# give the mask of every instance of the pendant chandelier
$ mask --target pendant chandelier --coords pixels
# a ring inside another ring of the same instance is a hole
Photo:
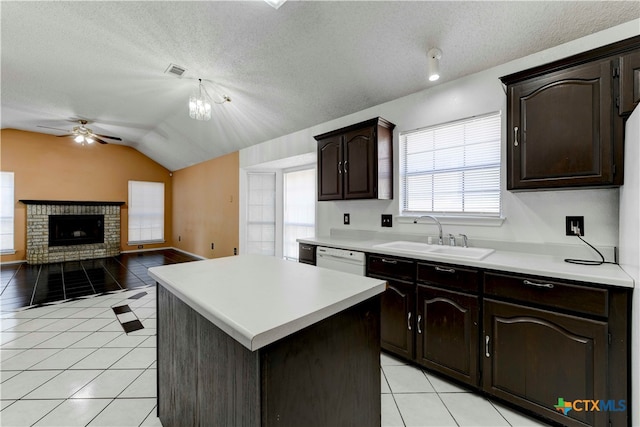
[[[202,79],[199,79],[198,89],[190,96],[188,105],[189,109],[189,116],[193,119],[207,121],[211,119],[212,103],[221,104],[227,102],[231,102],[231,100],[228,96],[224,95],[222,101],[218,102],[212,101],[202,82]]]

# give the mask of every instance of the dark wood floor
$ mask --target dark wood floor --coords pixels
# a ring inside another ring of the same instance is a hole
[[[103,294],[148,286],[156,284],[147,274],[148,267],[193,261],[198,259],[174,249],[122,254],[116,257],[38,265],[31,265],[27,263],[3,265],[0,271],[0,312],[11,311],[24,307],[45,305],[56,302],[98,294]]]

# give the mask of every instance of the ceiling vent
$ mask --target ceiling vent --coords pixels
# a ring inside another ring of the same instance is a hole
[[[175,64],[170,64],[166,70],[165,71],[166,75],[167,74],[173,75],[181,79],[186,71],[186,69],[185,68]]]

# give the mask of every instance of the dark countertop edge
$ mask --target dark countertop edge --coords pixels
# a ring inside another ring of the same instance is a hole
[[[75,201],[53,200],[20,200],[18,201],[26,205],[72,205],[95,206],[121,206],[125,204],[125,202],[119,201]]]

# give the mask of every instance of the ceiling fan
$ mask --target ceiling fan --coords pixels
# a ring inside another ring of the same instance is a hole
[[[93,142],[97,142],[101,144],[106,144],[108,143],[101,138],[111,139],[119,141],[122,141],[122,139],[118,137],[106,135],[96,134],[89,128],[85,126],[89,122],[86,120],[81,119],[77,120],[79,124],[78,126],[74,126],[70,133],[63,135],[58,135],[58,137],[74,137],[74,141],[80,144],[92,144]],[[60,130],[64,130],[45,126],[37,126],[39,127]]]

